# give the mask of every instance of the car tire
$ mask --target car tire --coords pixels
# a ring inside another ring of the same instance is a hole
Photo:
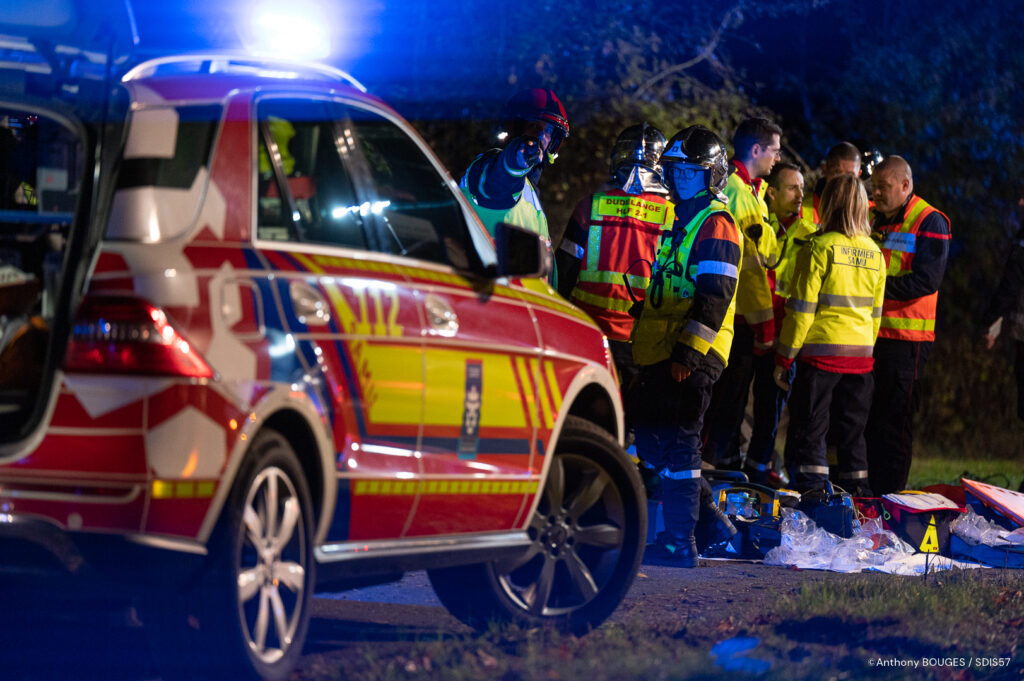
[[[266,429],[253,440],[209,545],[209,559],[198,577],[181,592],[167,592],[144,599],[143,624],[150,630],[155,655],[164,679],[235,679],[275,681],[287,679],[300,657],[310,618],[310,604],[315,582],[313,548],[313,507],[307,483],[293,448],[279,433]]]
[[[479,630],[486,630],[491,622],[510,622],[526,627],[552,625],[565,633],[582,634],[602,623],[620,603],[636,575],[643,554],[647,519],[645,494],[636,467],[607,432],[582,418],[569,416],[564,424],[545,482],[542,497],[526,528],[532,542],[527,551],[513,559],[428,571],[430,580],[439,599],[455,617]]]

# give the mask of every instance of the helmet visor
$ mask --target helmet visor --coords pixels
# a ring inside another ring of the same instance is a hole
[[[565,135],[561,127],[548,122],[536,120],[522,121],[519,135],[536,138],[544,149],[548,164],[553,163],[558,154],[559,149]]]
[[[702,191],[707,189],[707,169],[699,165],[683,163],[664,163],[665,183],[678,199],[689,199],[695,197]]]

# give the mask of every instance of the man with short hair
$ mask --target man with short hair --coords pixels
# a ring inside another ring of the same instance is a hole
[[[867,442],[868,475],[873,493],[880,495],[899,491],[905,487],[912,459],[912,420],[918,404],[921,377],[935,337],[937,293],[945,271],[951,237],[949,219],[915,194],[911,166],[900,156],[889,156],[876,168],[872,177],[875,217],[872,224],[873,236],[879,241],[887,268],[884,304],[881,313],[881,325],[874,351],[875,392],[865,433]]]
[[[704,458],[718,468],[739,469],[742,462],[739,436],[754,368],[754,354],[768,356],[775,339],[772,287],[767,265],[775,252],[776,242],[765,200],[767,185],[764,180],[780,157],[782,132],[778,125],[764,118],[750,118],[740,123],[733,136],[734,156],[731,160],[732,172],[724,189],[729,209],[742,236],[742,263],[737,286],[735,328],[728,367],[715,385],[708,413]]]
[[[773,282],[773,307],[776,339],[781,329],[794,272],[797,251],[818,228],[814,223],[801,215],[804,185],[803,175],[799,167],[793,163],[782,161],[775,165],[769,177],[766,195],[770,221],[778,246],[769,270],[769,275]],[[780,388],[773,378],[774,362],[772,354],[753,355],[753,425],[744,468],[751,481],[776,487],[782,486],[783,480],[773,468],[772,463],[778,426],[788,393]],[[787,373],[787,381],[791,383],[795,369],[795,363]]]
[[[801,216],[817,224],[819,220],[819,210],[820,196],[826,182],[833,177],[845,173],[860,177],[863,156],[858,148],[852,142],[842,141],[834,145],[828,150],[822,163],[822,175],[816,184],[812,193],[804,198]]]

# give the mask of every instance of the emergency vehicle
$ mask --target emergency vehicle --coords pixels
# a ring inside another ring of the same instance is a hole
[[[162,678],[287,678],[301,653],[314,592],[396,580],[404,571],[426,569],[441,601],[458,617],[478,627],[496,619],[581,633],[603,621],[620,602],[637,571],[644,546],[647,504],[634,466],[622,450],[622,406],[607,341],[585,314],[559,297],[542,279],[550,266],[550,248],[538,236],[504,224],[491,239],[447,172],[409,124],[349,75],[329,67],[220,53],[173,55],[139,61],[104,18],[85,9],[61,26],[59,10],[71,3],[43,0],[56,13],[0,22],[2,41],[0,112],[3,164],[20,179],[0,200],[0,589],[18,589],[25,574],[82,589],[119,589],[131,594],[162,664]]]

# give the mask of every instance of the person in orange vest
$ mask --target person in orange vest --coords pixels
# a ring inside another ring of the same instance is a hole
[[[949,219],[915,194],[911,166],[900,156],[888,156],[876,169],[872,176],[875,216],[872,226],[873,236],[879,241],[887,268],[885,297],[878,340],[874,350],[875,391],[866,432],[869,480],[871,489],[878,495],[899,491],[905,487],[912,460],[912,419],[919,402],[920,381],[935,338],[936,307],[938,292],[946,267],[951,236]]]
[[[555,253],[558,264],[558,290],[566,298],[588,313],[607,336],[625,398],[629,387],[638,373],[629,341],[634,321],[629,311],[636,301],[642,301],[650,281],[650,271],[657,254],[657,245],[662,232],[672,227],[674,220],[673,204],[669,201],[660,160],[667,140],[660,130],[644,122],[624,129],[619,135],[610,154],[610,180],[602,190],[586,197],[577,204]]]
[[[790,385],[785,373],[796,360],[800,360],[789,401],[790,421],[784,456],[791,473],[791,487],[800,492],[823,488],[830,474],[826,456],[826,433],[832,428],[837,447],[840,478],[845,489],[855,496],[869,496],[864,430],[872,399],[872,349],[880,327],[879,313],[885,292],[886,277],[881,250],[870,237],[867,194],[856,176],[842,173],[827,182],[822,193],[820,229],[799,252],[783,325],[776,351],[774,377],[782,390]],[[830,410],[842,416],[830,422]]]
[[[729,211],[734,217],[742,239],[742,262],[737,285],[735,307],[735,329],[728,366],[714,387],[711,404],[707,412],[703,458],[717,468],[740,469],[742,462],[739,436],[754,370],[755,357],[770,357],[770,350],[775,340],[772,288],[767,266],[776,250],[775,234],[770,225],[769,211],[765,199],[767,184],[764,180],[780,157],[782,130],[766,118],[750,118],[740,123],[733,136],[734,156],[731,160],[731,174],[724,189]]]
[[[831,147],[824,158],[822,168],[822,176],[816,184],[813,191],[804,197],[801,216],[817,223],[819,216],[820,195],[826,182],[830,179],[841,174],[851,174],[855,177],[860,177],[862,166],[862,154],[856,146],[846,141],[841,141]]]

